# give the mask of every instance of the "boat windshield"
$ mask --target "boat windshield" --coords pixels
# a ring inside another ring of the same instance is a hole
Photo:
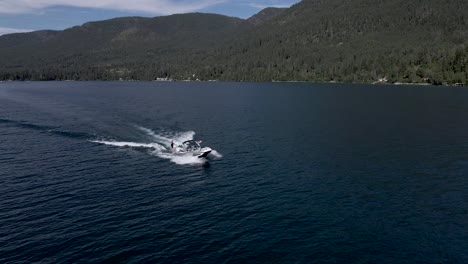
[[[187,151],[191,151],[198,150],[201,148],[200,143],[194,140],[188,140],[190,141],[186,141],[182,143],[182,145]]]

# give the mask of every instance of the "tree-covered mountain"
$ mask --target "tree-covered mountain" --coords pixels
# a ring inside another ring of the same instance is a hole
[[[89,23],[61,31],[41,31],[6,35],[0,37],[0,69],[4,79],[44,79],[48,80],[61,79],[77,79],[81,80],[100,79],[152,79],[156,77],[165,76],[178,69],[178,64],[191,64],[191,58],[221,44],[220,39],[226,39],[244,30],[251,25],[241,19],[212,14],[204,14],[194,13],[153,18],[133,17],[127,17]]]
[[[269,21],[276,17],[284,12],[288,8],[278,8],[270,7],[262,10],[258,13],[247,19],[248,22],[252,24],[257,26]]]
[[[58,80],[130,79],[153,80],[159,77],[182,79],[249,81],[296,80],[315,81],[374,82],[380,79],[392,82],[405,82],[443,84],[468,83],[468,18],[465,13],[468,8],[468,0],[305,0],[287,9],[266,9],[246,20],[218,15],[195,13],[152,18],[130,17],[89,23],[62,31],[42,31],[0,36],[0,79],[25,79]]]

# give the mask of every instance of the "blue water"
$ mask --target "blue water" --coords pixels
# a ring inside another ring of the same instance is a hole
[[[142,263],[262,263],[468,263],[468,92],[466,88],[283,83],[263,84],[241,83],[69,82],[0,83],[0,263],[90,263],[104,262]],[[201,161],[187,157],[176,157],[165,151],[169,140],[188,139],[202,139],[204,145],[215,149],[217,155]]]

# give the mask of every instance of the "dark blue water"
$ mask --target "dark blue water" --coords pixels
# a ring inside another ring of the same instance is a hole
[[[86,263],[93,262],[156,263],[252,263],[265,262],[312,263],[468,263],[468,89],[459,88],[322,84],[160,83],[120,82],[32,82],[28,83],[0,83],[0,263]],[[207,163],[173,157],[164,152],[165,139],[191,138],[200,139],[219,154]]]

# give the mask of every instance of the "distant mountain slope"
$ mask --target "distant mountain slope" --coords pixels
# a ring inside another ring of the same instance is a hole
[[[169,70],[177,67],[177,63],[190,64],[189,58],[198,54],[209,48],[213,48],[219,45],[219,39],[228,39],[251,26],[242,19],[213,14],[193,13],[152,18],[134,17],[127,17],[88,23],[61,31],[41,31],[29,33],[0,36],[0,68],[3,73],[3,79],[111,79],[122,78],[131,79],[142,78],[140,68],[146,71],[154,71],[145,78],[153,79],[162,75],[166,76]]]
[[[265,80],[302,80],[360,82],[371,82],[386,78],[393,82],[467,83],[468,41],[468,17],[465,12],[468,8],[468,1],[462,0],[441,1],[437,0],[418,0],[414,1],[396,0],[305,0],[293,6],[275,18],[249,32],[234,45],[238,48],[225,56],[233,59],[225,72],[234,73],[226,79]],[[233,71],[240,62],[249,66]]]
[[[465,13],[468,8],[468,1],[464,0],[305,0],[287,9],[266,9],[246,20],[218,15],[194,13],[153,18],[129,17],[89,23],[62,31],[46,31],[0,36],[0,79],[153,79],[167,76],[178,79],[197,78],[204,80],[212,79],[242,81],[296,80],[319,81],[372,82],[383,79],[391,82],[424,82],[436,84],[468,83],[468,17]]]
[[[260,25],[266,22],[271,20],[284,12],[288,8],[276,8],[270,7],[262,10],[258,13],[254,15],[247,19],[248,22],[254,25]]]

